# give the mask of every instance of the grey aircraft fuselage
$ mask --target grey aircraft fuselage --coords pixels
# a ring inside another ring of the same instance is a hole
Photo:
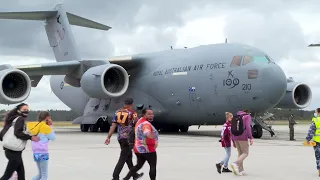
[[[129,87],[125,95],[114,99],[91,99],[82,91],[81,87],[73,87],[64,82],[64,75],[51,76],[50,83],[53,92],[63,103],[81,115],[94,114],[109,116],[108,122],[117,108],[122,107],[124,98],[130,96],[134,98],[135,104],[140,107],[152,107],[155,114],[154,122],[163,124],[188,125],[222,125],[225,121],[225,112],[230,112],[235,113],[240,110],[245,109],[258,113],[267,111],[277,105],[284,95],[286,91],[287,85],[286,77],[282,69],[276,64],[272,60],[266,53],[254,47],[241,44],[225,43],[221,44],[205,45],[193,48],[172,50],[136,55],[132,55],[132,61],[136,61],[138,65],[135,68],[128,70],[130,82]],[[99,104],[100,101],[104,101],[107,105],[94,110],[93,104]],[[83,121],[82,123],[93,124],[96,122]],[[87,105],[89,101],[92,101],[90,106]]]

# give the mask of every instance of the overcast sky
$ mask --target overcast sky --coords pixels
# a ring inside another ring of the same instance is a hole
[[[87,0],[68,1],[64,0],[66,11],[106,24],[113,28],[108,32],[78,27],[72,27],[76,42],[83,58],[98,59],[105,59],[110,56],[131,54],[164,50],[169,49],[171,45],[175,48],[192,47],[207,44],[222,43],[227,36],[229,42],[243,43],[258,47],[270,55],[283,69],[288,77],[292,77],[296,81],[304,82],[311,86],[313,93],[312,104],[306,109],[313,109],[320,106],[320,74],[319,70],[320,66],[320,48],[308,48],[307,45],[311,43],[320,43],[320,13],[318,8],[319,0],[310,0],[306,2],[295,0],[234,1],[216,0],[163,0],[159,1],[151,0],[97,0],[93,3]],[[9,20],[1,20],[0,37],[0,56],[1,62],[16,65],[20,64],[45,63],[54,61],[54,56],[48,42],[42,22]],[[33,88],[31,94],[26,102],[30,104],[31,109],[69,109],[51,92],[48,76],[41,80],[37,88]],[[57,1],[53,0],[34,0],[30,1],[20,0],[13,0],[0,3],[0,11],[43,10],[50,10]],[[13,107],[1,105],[0,109]]]

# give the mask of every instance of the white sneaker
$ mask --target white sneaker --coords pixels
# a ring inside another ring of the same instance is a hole
[[[238,167],[236,163],[231,163],[231,167],[233,171],[233,172],[235,175],[239,175],[239,172]]]
[[[241,176],[245,176],[248,175],[246,172],[243,171],[239,172],[240,177]]]

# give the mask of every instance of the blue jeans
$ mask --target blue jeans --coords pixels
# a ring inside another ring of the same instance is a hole
[[[219,163],[222,164],[223,164],[226,169],[228,167],[228,163],[231,155],[231,147],[225,147],[226,155],[224,159]]]
[[[45,161],[38,161],[36,162],[37,164],[39,174],[32,179],[33,180],[47,180],[48,178],[48,160],[43,160]]]

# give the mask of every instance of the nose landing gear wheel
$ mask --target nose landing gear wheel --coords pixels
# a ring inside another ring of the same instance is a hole
[[[262,127],[258,125],[254,125],[252,128],[252,136],[255,138],[261,138],[263,134],[263,132]]]

